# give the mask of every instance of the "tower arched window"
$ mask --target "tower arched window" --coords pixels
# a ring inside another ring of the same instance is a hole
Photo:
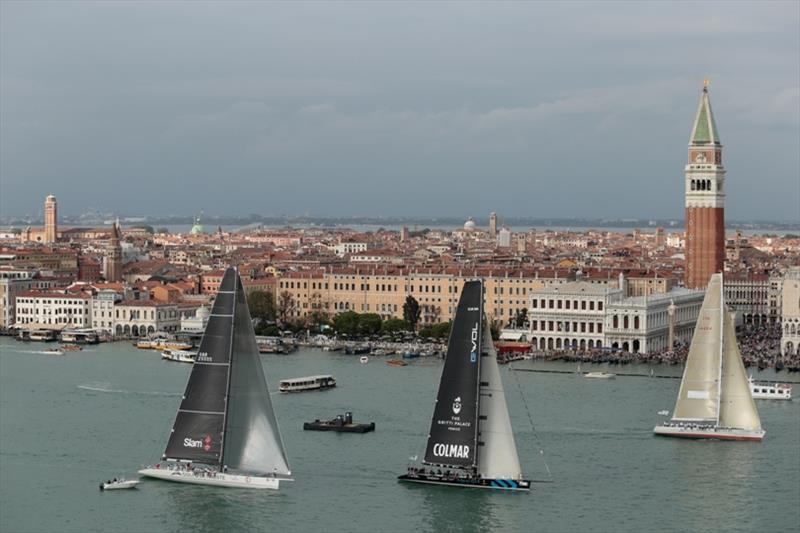
[[[690,187],[692,191],[695,191],[696,189],[696,182],[693,178],[691,181]]]

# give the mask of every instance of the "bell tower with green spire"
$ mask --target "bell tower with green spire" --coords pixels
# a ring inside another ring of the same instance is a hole
[[[685,168],[685,256],[686,260],[684,284],[690,288],[704,289],[710,280],[711,274],[724,271],[725,249],[724,205],[725,194],[724,185],[726,171],[722,164],[722,148],[710,102],[708,90],[708,80],[705,80],[699,106],[689,141],[689,160]]]

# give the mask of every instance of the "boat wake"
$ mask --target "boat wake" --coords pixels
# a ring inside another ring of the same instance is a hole
[[[157,396],[179,396],[179,393],[156,391],[132,391],[120,389],[112,389],[110,383],[105,383],[93,382],[90,383],[78,385],[77,388],[84,390],[95,392],[138,395]]]

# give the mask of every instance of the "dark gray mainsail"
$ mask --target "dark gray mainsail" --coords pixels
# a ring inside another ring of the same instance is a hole
[[[425,463],[462,467],[475,467],[477,458],[478,396],[483,328],[483,287],[481,281],[469,281],[464,284],[452,327],[425,454]]]
[[[260,359],[250,314],[241,282],[237,275],[237,295],[235,307],[233,350],[225,435],[227,436],[223,452],[223,464],[231,469],[260,474],[277,474],[287,476],[291,474]]]
[[[207,464],[221,464],[221,457],[232,340],[233,336],[233,319],[237,273],[230,267],[224,275],[197,354],[163,457],[169,459],[201,462]]]
[[[290,474],[286,457],[259,356],[251,319],[240,277],[235,268],[228,268],[223,277],[164,455],[164,459],[191,461],[257,474]]]

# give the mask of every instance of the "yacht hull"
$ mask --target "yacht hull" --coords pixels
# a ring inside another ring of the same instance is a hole
[[[696,439],[735,440],[742,441],[755,441],[759,442],[763,440],[765,432],[762,430],[750,430],[730,428],[711,428],[689,427],[655,426],[654,433],[661,436],[672,437]]]
[[[442,478],[422,475],[416,476],[402,475],[397,479],[404,482],[450,486],[464,488],[472,488],[530,492],[530,480],[493,479],[482,479],[478,480],[470,479],[458,479],[450,480]]]
[[[175,470],[150,468],[146,468],[138,471],[140,475],[173,482],[233,488],[258,489],[267,489],[278,490],[281,478],[237,475],[238,474],[216,473],[213,475],[203,475],[181,470]],[[282,480],[289,481],[287,478]]]

